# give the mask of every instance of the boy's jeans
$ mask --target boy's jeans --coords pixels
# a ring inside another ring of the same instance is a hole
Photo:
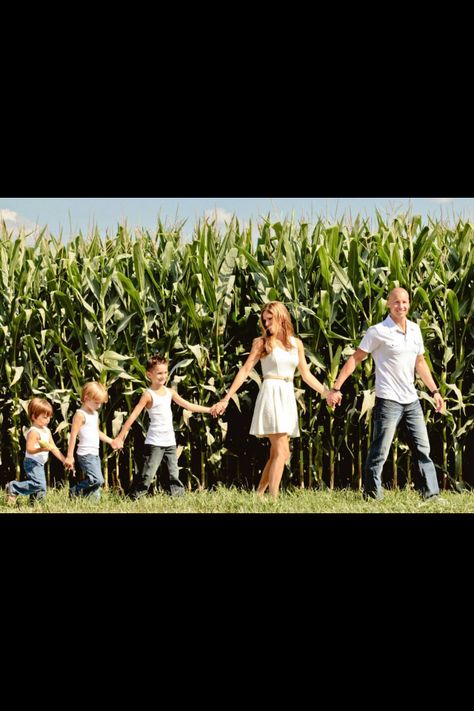
[[[184,494],[184,487],[178,476],[177,449],[175,445],[165,447],[147,444],[145,447],[146,454],[141,475],[132,488],[130,494],[131,498],[136,499],[146,495],[156,476],[159,466],[164,458],[168,471],[170,488],[172,496],[180,496]]]
[[[100,499],[100,493],[101,487],[104,483],[104,479],[101,470],[100,456],[91,454],[83,455],[76,454],[77,460],[82,473],[87,477],[80,481],[74,486],[70,488],[70,496],[89,496],[95,499]]]
[[[388,456],[397,425],[403,420],[409,433],[411,441],[410,446],[420,470],[422,481],[422,498],[427,499],[439,494],[439,488],[435,468],[429,455],[430,448],[426,426],[421,405],[418,399],[412,403],[404,404],[389,400],[376,397],[373,413],[373,435],[364,470],[364,496],[372,498],[383,499],[383,492],[381,478],[384,464]]]
[[[26,481],[19,482],[15,481],[10,481],[10,489],[12,493],[16,495],[20,494],[33,496],[31,500],[40,500],[45,497],[47,484],[46,483],[45,469],[44,465],[31,458],[25,458],[23,462],[23,466],[27,477]]]

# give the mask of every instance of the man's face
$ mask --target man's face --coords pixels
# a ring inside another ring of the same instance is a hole
[[[408,293],[403,289],[396,289],[391,292],[388,301],[388,305],[390,310],[390,314],[393,319],[397,320],[407,315],[410,305]]]

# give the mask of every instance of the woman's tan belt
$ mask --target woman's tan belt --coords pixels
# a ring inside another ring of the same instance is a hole
[[[263,377],[264,380],[269,379],[277,379],[282,380],[287,382],[291,382],[293,381],[293,377],[288,377],[276,375],[268,374]]]

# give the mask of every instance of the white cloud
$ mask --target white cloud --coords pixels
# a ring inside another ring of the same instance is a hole
[[[232,220],[234,216],[233,214],[228,212],[222,208],[213,208],[205,211],[204,215],[206,219],[213,221],[215,220],[217,228],[225,228]],[[252,219],[252,240],[257,241],[260,235],[258,228],[258,222],[261,220]],[[248,229],[251,220],[240,219],[238,214],[236,214],[241,231]]]
[[[9,233],[13,233],[13,237],[17,237],[20,232],[24,231],[28,238],[29,243],[39,236],[41,229],[37,224],[17,213],[7,208],[0,209],[0,228],[2,222],[5,222],[6,228]]]
[[[231,222],[233,215],[225,210],[221,208],[216,208],[205,211],[205,219],[215,220],[218,227],[223,227]]]
[[[16,221],[17,217],[17,213],[11,210],[6,209],[2,209],[1,211],[0,209],[0,218],[6,221],[7,220],[12,221]]]
[[[454,201],[454,198],[430,198],[428,199],[438,204],[444,204],[449,203]]]

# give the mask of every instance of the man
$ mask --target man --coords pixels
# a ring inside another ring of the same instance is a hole
[[[412,450],[420,469],[422,480],[422,496],[424,500],[433,499],[439,500],[439,489],[435,468],[429,455],[430,447],[423,413],[414,384],[414,370],[419,375],[433,397],[437,413],[443,409],[444,403],[423,355],[424,349],[422,335],[418,325],[407,319],[410,302],[408,292],[402,288],[394,288],[389,294],[387,303],[390,313],[384,321],[369,328],[356,351],[347,361],[341,370],[327,398],[329,406],[339,405],[342,399],[340,388],[361,361],[371,352],[375,363],[375,384],[376,398],[373,413],[373,437],[365,465],[363,489],[364,498],[383,499],[383,491],[381,479],[383,467],[388,455],[397,426],[403,419],[412,439]]]

